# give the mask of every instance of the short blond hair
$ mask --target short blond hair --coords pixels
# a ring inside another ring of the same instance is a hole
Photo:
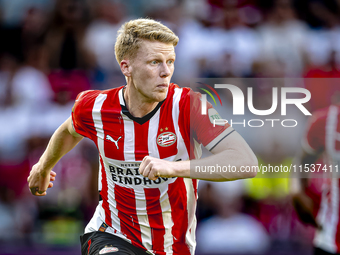
[[[142,41],[144,40],[157,41],[171,44],[174,46],[176,46],[179,40],[175,33],[167,27],[161,23],[152,19],[139,18],[134,20],[129,21],[123,24],[119,30],[117,35],[117,39],[115,45],[115,52],[116,58],[119,64],[120,64],[123,59],[127,57],[129,58],[134,57],[139,48]]]

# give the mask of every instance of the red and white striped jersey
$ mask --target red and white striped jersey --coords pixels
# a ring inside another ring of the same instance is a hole
[[[340,226],[339,217],[340,213],[339,208],[340,203],[339,196],[339,175],[336,166],[339,166],[340,160],[340,106],[334,105],[315,112],[309,124],[304,145],[304,149],[311,154],[315,154],[318,152],[323,152],[323,160],[322,167],[326,167],[323,172],[326,178],[323,178],[321,198],[321,202],[317,214],[316,220],[322,226],[322,230],[317,230],[314,239],[314,245],[319,248],[331,253],[340,253]],[[332,172],[331,174],[330,165],[332,166]]]
[[[190,114],[199,113],[200,107],[199,93],[194,93],[188,88],[181,88],[171,83],[165,100],[159,103],[153,111],[141,118],[133,117],[127,110],[123,95],[123,87],[102,91],[87,91],[78,95],[72,115],[73,124],[76,132],[94,141],[99,151],[100,163],[99,186],[100,194],[102,198],[92,219],[86,227],[85,232],[98,231],[104,221],[108,226],[106,232],[116,235],[154,254],[194,254],[196,244],[195,239],[196,220],[195,216],[197,193],[197,180],[184,178],[159,178],[153,181],[139,174],[138,167],[146,155],[170,161],[186,160],[191,159],[190,155],[198,155],[194,152],[199,148],[194,144],[202,144],[210,150],[228,134],[234,130],[229,125],[213,127],[208,115],[197,114],[197,118],[192,118],[190,127]],[[189,138],[192,131],[196,142]],[[190,95],[194,95],[191,104],[190,108]],[[208,108],[213,107],[209,104]]]

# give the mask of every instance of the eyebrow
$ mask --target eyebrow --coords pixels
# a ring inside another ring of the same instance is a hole
[[[148,57],[159,57],[164,55],[160,53],[150,53]],[[170,53],[167,57],[167,58],[172,57],[176,57],[176,54],[174,53]]]

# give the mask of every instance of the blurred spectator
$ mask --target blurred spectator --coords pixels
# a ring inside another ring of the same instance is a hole
[[[197,233],[197,249],[204,254],[259,254],[263,253],[268,249],[269,243],[269,238],[263,226],[257,220],[246,214],[241,213],[242,205],[243,201],[242,196],[244,192],[244,185],[243,181],[233,181],[235,182],[223,183],[210,183],[212,190],[212,194],[211,198],[217,209],[217,215],[210,218],[202,222],[198,228]]]
[[[1,47],[0,58],[0,103],[1,113],[0,117],[2,125],[2,132],[0,132],[0,158],[7,161],[14,160],[18,162],[22,162],[25,151],[24,141],[30,135],[29,128],[30,117],[38,112],[49,103],[52,95],[49,83],[45,75],[41,71],[37,69],[39,60],[29,56],[36,49],[40,47],[36,39],[39,29],[33,30],[34,25],[29,26],[28,17],[23,26],[16,28],[3,28],[1,33],[7,40],[0,43]]]
[[[268,74],[265,76],[276,77],[280,77],[284,76],[293,77],[301,77],[304,69],[305,55],[306,54],[304,49],[307,38],[307,29],[306,24],[296,19],[291,0],[275,0],[272,9],[268,14],[267,20],[258,28],[259,34],[261,37],[261,57],[260,61],[266,68],[270,68],[272,75]]]
[[[14,27],[20,25],[24,16],[29,8],[37,8],[47,10],[51,8],[53,3],[53,0],[13,0],[7,1],[9,0],[0,0],[0,8],[2,15],[2,19],[1,19],[4,25],[10,27]]]
[[[177,49],[177,57],[176,64],[179,70],[175,74],[174,78],[182,81],[188,86],[191,77],[205,77],[209,78],[218,77],[246,77],[251,75],[253,62],[258,58],[259,44],[259,39],[255,32],[242,24],[239,15],[235,1],[227,1],[230,3],[224,5],[223,8],[218,9],[210,7],[209,12],[205,17],[196,17],[196,20],[190,19],[183,19],[178,31],[180,41]]]
[[[49,78],[52,88],[55,93],[55,100],[58,96],[57,93],[63,93],[70,100],[74,100],[79,92],[90,89],[90,85],[87,71],[94,66],[95,60],[93,55],[86,46],[85,41],[86,28],[89,23],[89,11],[85,1],[77,0],[57,0],[55,8],[52,14],[51,20],[46,32],[45,41],[46,52],[50,71]]]
[[[94,6],[95,18],[93,22],[89,26],[86,33],[86,46],[95,54],[97,61],[97,65],[94,80],[94,86],[100,89],[116,87],[125,84],[125,79],[120,70],[120,67],[115,58],[115,53],[114,48],[118,30],[122,24],[125,17],[125,11],[123,3],[118,3],[111,0],[100,0],[93,2]]]

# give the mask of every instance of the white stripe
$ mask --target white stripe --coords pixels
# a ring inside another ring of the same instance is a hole
[[[331,158],[333,164],[340,160],[340,151],[336,149],[336,142],[340,140],[339,139],[340,133],[337,133],[339,108],[336,106],[332,106],[329,108],[329,112],[327,117],[326,128],[326,145],[327,153]]]
[[[92,112],[92,116],[98,139],[97,140],[98,148],[104,164],[105,166],[106,159],[104,149],[104,137],[105,137],[102,120],[101,116],[101,112],[102,106],[108,95],[104,94],[99,94],[96,99],[93,108]],[[118,231],[120,231],[120,222],[118,218],[118,211],[116,208],[116,202],[114,194],[114,185],[108,174],[106,174],[106,177],[108,185],[108,201],[111,214],[112,224],[114,228]],[[104,222],[105,217],[105,213],[102,217],[102,218]],[[105,211],[103,207],[103,212]],[[106,169],[102,170],[106,171]]]
[[[125,104],[123,96],[123,90],[125,88],[120,89],[118,93],[120,105],[124,105],[125,107]]]
[[[179,104],[183,90],[184,89],[179,88],[175,88],[175,92],[173,96],[172,115],[173,122],[176,135],[177,135],[177,146],[178,154],[177,152],[178,158],[175,159],[178,159],[185,160],[189,159],[189,153],[187,150],[183,139],[179,128],[179,112],[180,114]]]
[[[334,181],[338,182],[338,179],[332,179],[331,187],[327,182],[326,178],[323,184],[323,189],[321,202],[321,206],[317,217],[317,221],[321,224],[323,230],[317,230],[315,235],[314,242],[314,246],[321,248],[326,251],[332,253],[336,253],[337,249],[335,237],[337,225],[338,217],[338,211],[339,202],[339,198],[338,194],[339,190],[338,184],[334,183]],[[331,202],[328,201],[327,194],[330,190]],[[337,192],[335,196],[333,192]],[[335,204],[337,200],[337,205]]]
[[[202,151],[201,144],[196,141],[196,139],[193,139],[194,143],[194,155],[195,159],[200,159],[202,155]]]
[[[186,147],[181,133],[179,127],[179,115],[180,111],[179,104],[183,90],[179,88],[175,88],[175,92],[173,97],[172,116],[174,126],[177,137],[177,147],[178,151],[177,156],[178,159],[186,160],[189,159],[189,153]],[[184,179],[186,189],[187,197],[188,226],[186,236],[186,242],[189,247],[192,255],[193,253],[195,244],[195,240],[191,238],[191,234],[188,232],[190,228],[193,221],[193,218],[195,214],[192,210],[193,202],[192,198],[195,200],[193,196],[192,182],[191,179]]]
[[[326,127],[326,146],[327,154],[331,160],[327,162],[334,166],[336,163],[336,159],[339,158],[339,152],[336,151],[337,125],[338,127],[338,107],[334,106],[330,106],[327,118]],[[337,252],[336,235],[339,217],[339,178],[332,178],[331,181],[330,193],[331,199],[330,209],[331,211],[331,219],[327,221],[330,223],[328,228],[329,240],[332,245],[332,252]]]
[[[335,137],[337,126],[337,120],[338,110],[336,106],[331,106],[329,109],[329,111],[327,117],[325,130],[326,132],[326,136],[325,143],[327,152],[331,157],[334,156],[336,150],[335,149]]]
[[[159,158],[159,153],[157,143],[157,136],[159,125],[160,113],[160,109],[158,109],[158,110],[155,114],[150,120],[149,122],[148,135],[148,152],[149,156],[157,158]]]
[[[163,193],[165,194],[161,194],[160,199],[160,204],[162,212],[163,222],[165,230],[164,241],[164,251],[165,251],[167,255],[169,254],[173,254],[172,247],[173,243],[172,228],[174,224],[171,215],[171,208],[169,199],[167,191]]]
[[[196,201],[192,179],[185,178],[183,179],[184,181],[186,190],[187,200],[188,223],[187,231],[186,232],[186,243],[190,249],[191,254],[194,254],[195,247],[196,245],[195,232],[192,231],[195,230],[196,226],[195,227],[196,222],[195,213],[196,205]],[[193,228],[191,232],[190,231],[191,228]]]
[[[328,159],[330,161],[326,162],[330,164],[334,167],[337,163],[340,156],[339,151],[336,150],[336,143],[338,132],[337,134],[338,118],[338,106],[331,106],[327,117],[326,128],[326,147]],[[330,206],[331,212],[331,216],[329,228],[330,243],[331,243],[333,247],[332,252],[337,252],[336,234],[339,221],[339,178],[332,178],[335,176],[331,176],[331,187],[330,193],[331,197],[331,202]]]
[[[134,123],[131,119],[126,116],[127,115],[122,114],[123,119],[124,123],[124,160],[127,162],[135,161],[135,140]]]
[[[102,187],[102,171],[101,173],[102,169],[102,164],[100,162],[100,157],[99,159],[99,166],[98,181],[98,190],[101,191]]]
[[[172,248],[173,240],[171,232],[173,224],[171,217],[171,213],[170,204],[167,192],[160,196],[160,206],[161,206],[163,222],[165,230],[164,241],[164,250],[167,255],[172,253]],[[149,123],[148,136],[148,155],[157,158],[160,158],[157,143],[157,135],[159,127],[160,113],[160,109],[158,109],[154,116],[150,119]],[[150,224],[149,226],[151,231]],[[159,191],[162,192],[162,190]]]
[[[146,200],[144,191],[138,191],[140,192],[135,191],[136,210],[138,219],[138,222],[140,226],[142,242],[143,246],[150,251],[152,250],[152,238],[151,240],[152,235],[147,213],[146,212]]]
[[[336,235],[339,218],[339,179],[335,178],[332,178],[331,195],[331,206],[332,214],[330,227],[330,231],[332,240],[331,242],[334,246],[335,249],[334,252],[337,252],[337,250]]]
[[[325,179],[322,185],[322,190],[320,207],[316,218],[316,221],[323,226],[326,224],[326,213],[328,210],[328,206],[326,194],[328,190],[327,189],[327,184],[325,183],[326,179]],[[324,244],[328,242],[325,239],[324,241],[325,237],[324,231],[322,231],[316,230],[314,241],[314,245],[321,248],[321,247],[325,248],[324,245]]]
[[[339,178],[334,178],[330,179],[333,176],[326,176],[328,179],[324,179],[322,190],[321,205],[317,217],[317,221],[323,226],[322,230],[316,232],[314,241],[314,245],[328,252],[333,253],[337,252],[336,236],[337,228],[339,221]],[[336,151],[335,144],[337,136],[337,129],[338,123],[337,119],[338,115],[338,108],[335,106],[331,106],[328,113],[326,123],[325,129],[326,133],[325,142],[326,153],[324,159],[324,163],[328,165],[335,165],[339,159],[340,155],[338,151]],[[329,192],[330,200],[327,195]],[[326,181],[331,181],[331,184],[330,184]]]
[[[97,140],[98,148],[103,160],[105,160],[104,145],[104,132],[103,125],[101,117],[101,109],[103,104],[107,97],[107,95],[105,94],[99,94],[95,100],[95,101],[92,112],[92,116],[94,124],[97,134],[98,139]]]

